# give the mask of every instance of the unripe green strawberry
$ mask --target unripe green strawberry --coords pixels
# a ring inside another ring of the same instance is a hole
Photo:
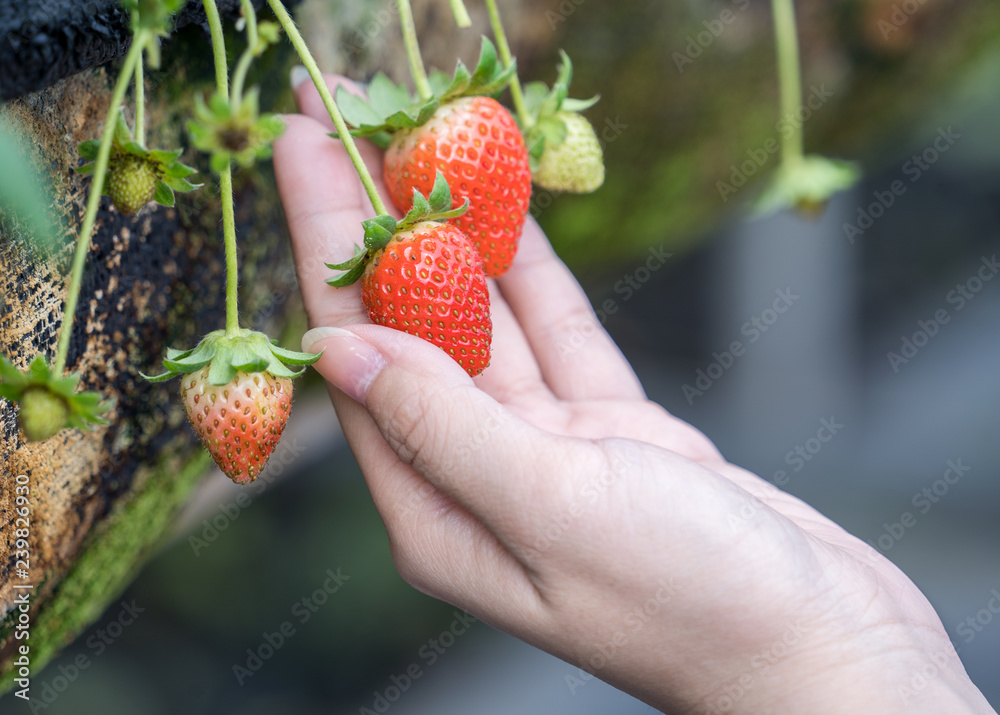
[[[118,154],[112,157],[106,180],[106,192],[118,210],[125,215],[134,215],[153,199],[160,177],[153,163],[141,157],[130,154]]]
[[[206,366],[197,372],[182,375],[181,394],[190,423],[222,471],[237,484],[244,485],[256,479],[263,469],[279,441],[290,413],[293,388],[291,378],[275,376],[266,372],[237,372],[231,382],[220,386],[211,384],[209,380],[210,367]]]
[[[65,399],[43,386],[27,388],[20,397],[18,421],[28,441],[42,441],[54,435],[66,427],[69,414],[68,407]]]
[[[560,111],[554,115],[554,119],[563,123],[566,129],[565,139],[559,144],[552,145],[546,144],[538,168],[533,177],[534,184],[552,191],[579,193],[591,193],[603,184],[605,173],[601,146],[595,131],[589,121],[578,113]]]

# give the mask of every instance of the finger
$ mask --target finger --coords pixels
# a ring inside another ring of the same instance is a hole
[[[475,381],[477,386],[505,406],[511,406],[524,400],[533,400],[540,397],[551,399],[551,394],[543,379],[535,357],[521,328],[495,283],[490,280],[490,305],[493,328],[490,365]]]
[[[346,330],[323,328],[305,335],[302,345],[313,351],[326,350],[316,366],[328,381],[366,406],[381,434],[402,463],[412,466],[417,473],[476,517],[512,551],[533,538],[533,526],[548,513],[547,503],[570,486],[556,474],[577,474],[576,459],[591,459],[596,448],[591,443],[552,436],[522,421],[474,385],[466,373],[443,350],[405,333],[380,326],[358,325]]]
[[[537,608],[534,587],[521,565],[486,526],[455,501],[430,484],[412,468],[402,463],[383,438],[377,426],[364,407],[331,385],[331,395],[346,436],[354,452],[376,507],[385,525],[394,562],[401,576],[418,590],[462,608],[497,627],[509,629],[526,621]],[[321,361],[317,366],[322,373],[325,364]]]
[[[300,287],[311,325],[342,325],[367,321],[367,315],[361,302],[359,285],[338,289],[330,287],[325,281],[336,273],[325,265],[343,261],[353,256],[354,246],[363,242],[362,221],[372,216],[373,211],[342,145],[328,136],[325,129],[313,119],[300,115],[285,116],[286,131],[274,146],[274,165],[278,189],[288,224]]]
[[[521,325],[538,361],[545,380],[557,397],[570,400],[644,398],[644,393],[636,376],[618,348],[601,326],[586,296],[574,277],[554,252],[535,222],[530,219],[525,226],[518,252],[509,271],[497,280],[503,294]]]

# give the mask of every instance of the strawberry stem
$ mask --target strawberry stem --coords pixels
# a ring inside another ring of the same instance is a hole
[[[280,0],[268,0],[269,4],[286,34],[307,70],[334,124],[338,134],[363,185],[375,212],[380,215],[389,213],[360,154],[353,137],[308,47],[293,20]]]
[[[137,142],[145,148],[146,142],[144,118],[144,66],[142,54],[136,63],[134,78],[135,76],[135,137]]]
[[[790,119],[795,117],[802,104],[799,48],[794,10],[792,0],[772,0],[781,103],[782,119]],[[800,161],[804,154],[803,126],[801,122],[789,121],[790,132],[783,133],[782,146],[782,161],[790,164]]]
[[[472,23],[470,17],[464,4],[463,0],[450,0],[451,9],[455,20],[458,27],[463,28],[470,27]]]
[[[220,189],[222,209],[226,267],[226,337],[236,337],[239,332],[238,301],[238,264],[236,243],[232,180],[232,168],[230,160],[220,174]],[[221,21],[215,0],[203,0],[209,25],[215,65],[217,89],[220,96],[228,95],[228,67],[225,49],[225,43]]]
[[[506,36],[495,0],[486,0],[487,7],[499,54],[504,67],[508,68],[512,65],[513,61]],[[518,76],[516,72],[511,77],[510,90],[513,103],[523,130],[529,130],[533,123],[532,118],[527,108]]]
[[[403,38],[408,60],[416,90],[421,100],[426,101],[432,99],[433,93],[423,63],[419,48],[411,6],[409,0],[397,0]]]
[[[103,131],[84,217],[78,236],[67,292],[63,321],[61,326],[53,368],[55,374],[62,374],[65,368],[83,273],[99,206],[112,145],[112,139],[117,122],[116,118],[146,43],[154,37],[150,30],[143,28],[138,31],[122,65],[104,121]]]
[[[233,75],[233,80],[230,95],[230,102],[234,116],[238,112],[247,73],[257,49],[259,39],[257,29],[256,14],[251,0],[241,0],[242,12],[246,23],[247,45],[239,60]]]

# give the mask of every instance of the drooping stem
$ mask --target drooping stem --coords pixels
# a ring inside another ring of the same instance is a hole
[[[231,161],[220,174],[220,195],[222,207],[226,268],[226,337],[237,337],[239,330],[238,303],[238,263],[236,243]],[[217,91],[220,96],[226,96],[228,92],[228,70],[222,25],[215,0],[203,0],[209,24],[216,74]]]
[[[421,100],[429,100],[433,95],[426,73],[419,48],[411,6],[409,0],[397,0],[405,49],[414,83],[418,94]]]
[[[144,147],[146,146],[146,140],[144,120],[144,85],[143,58],[141,53],[135,68],[135,137],[137,142]]]
[[[487,7],[499,54],[504,67],[511,67],[513,60],[495,0],[486,0]],[[516,73],[512,76],[510,87],[512,100],[520,122],[524,130],[529,129],[532,123],[531,117],[526,105],[519,79]]]
[[[55,374],[61,374],[65,368],[83,273],[103,189],[105,176],[108,166],[117,116],[146,43],[153,37],[147,29],[140,29],[135,36],[121,68],[104,121],[104,125],[84,217],[78,236],[67,292],[63,321],[61,326],[53,368]]]
[[[286,34],[307,70],[334,124],[338,134],[377,214],[387,214],[388,211],[380,196],[369,171],[358,151],[357,146],[337,105],[324,80],[317,64],[293,20],[280,0],[268,0],[269,4]]]
[[[782,118],[791,130],[782,134],[782,160],[787,163],[798,162],[804,154],[803,126],[801,122],[789,121],[795,117],[802,104],[799,48],[793,3],[792,0],[772,0],[781,103]]]
[[[464,4],[463,0],[450,0],[451,9],[457,25],[461,28],[466,28],[471,26],[471,19]]]
[[[248,70],[256,53],[259,40],[258,36],[255,10],[251,0],[241,0],[243,15],[246,22],[247,45],[239,60],[233,75],[233,80],[230,95],[230,102],[234,115],[239,107]]]

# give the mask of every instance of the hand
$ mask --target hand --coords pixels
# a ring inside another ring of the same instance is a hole
[[[287,132],[275,146],[274,164],[311,327],[302,349],[326,351],[314,367],[327,379],[335,408],[387,529],[395,565],[410,584],[544,649],[668,712],[829,713],[993,712],[967,677],[934,610],[912,582],[880,554],[796,498],[724,460],[704,435],[649,401],[625,359],[598,323],[585,294],[530,219],[511,270],[490,286],[494,331],[492,365],[473,380],[442,350],[404,333],[370,324],[357,286],[334,290],[323,281],[331,274],[323,263],[345,260],[362,237],[361,221],[374,215],[340,143],[327,136],[333,127],[311,83],[296,89],[302,115],[287,116]],[[382,177],[380,151],[362,142],[362,152],[374,176]]]

